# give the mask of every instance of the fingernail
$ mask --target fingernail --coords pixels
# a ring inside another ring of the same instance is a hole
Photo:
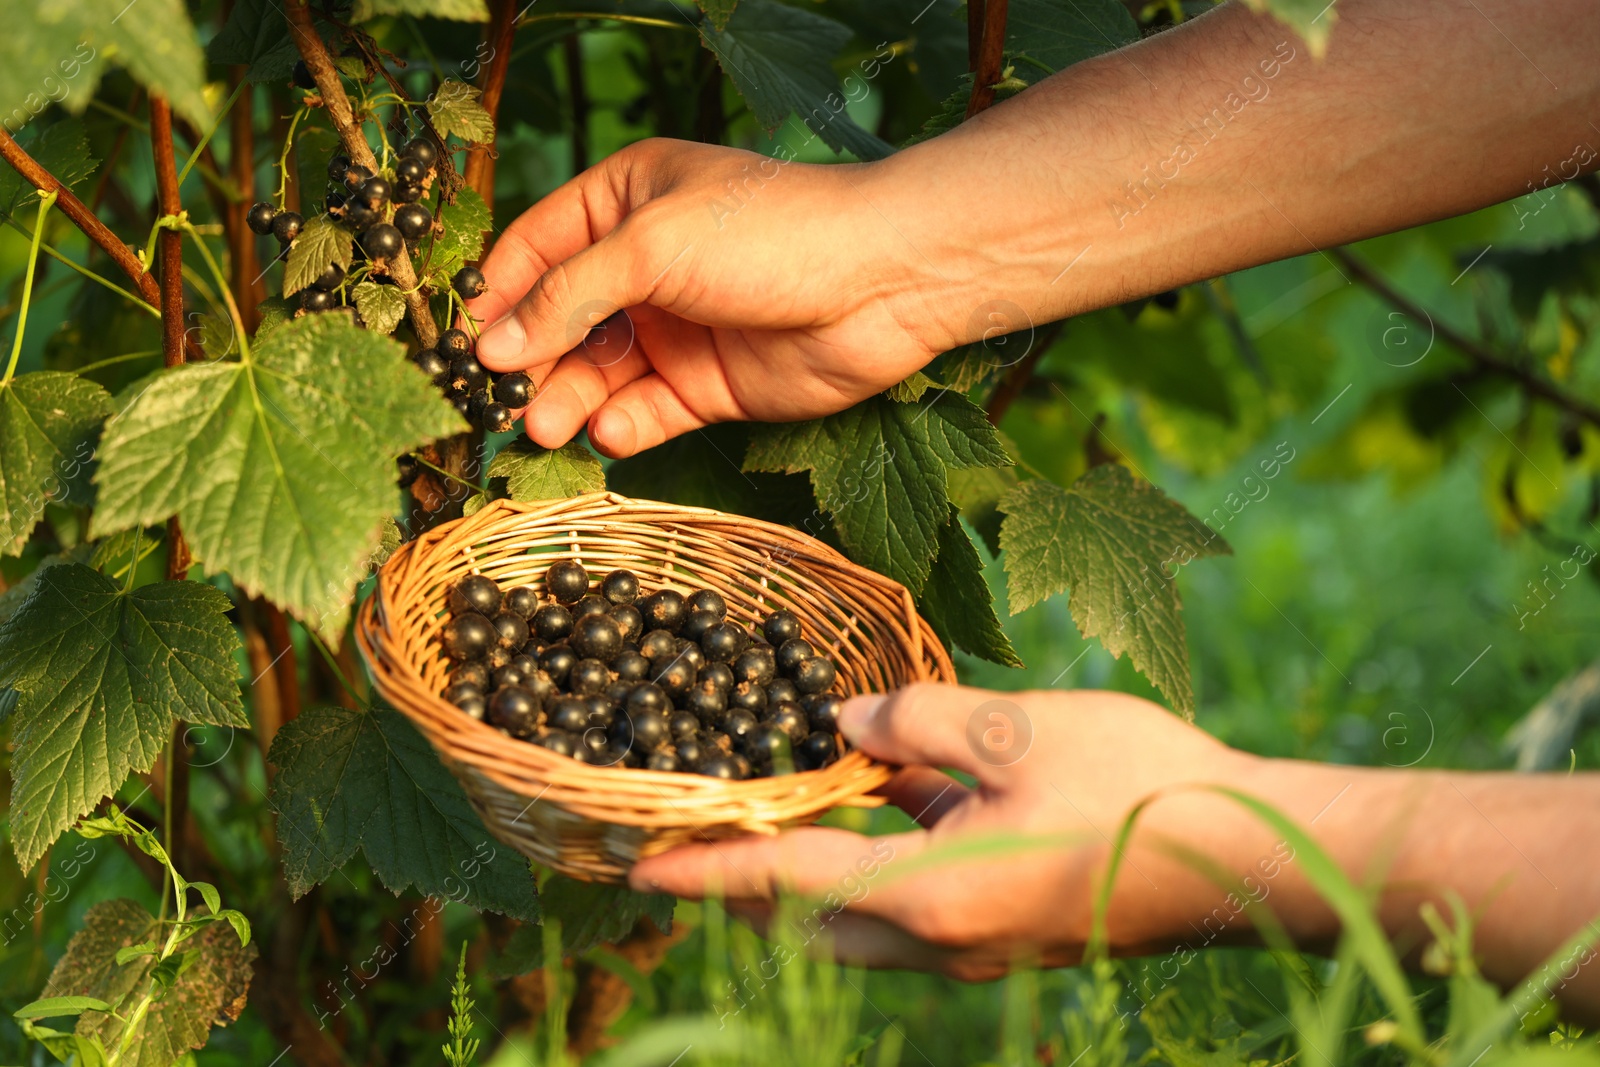
[[[486,357],[492,360],[512,357],[521,353],[526,343],[526,333],[518,317],[513,312],[486,329],[479,339],[477,349],[480,357]]]
[[[875,717],[887,698],[880,695],[871,695],[852,698],[846,701],[839,714],[838,725],[840,732],[850,744],[857,745],[867,733]]]

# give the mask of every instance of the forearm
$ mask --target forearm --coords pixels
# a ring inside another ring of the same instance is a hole
[[[863,174],[861,191],[910,244],[912,291],[929,295],[917,318],[944,332],[935,345],[969,340],[971,311],[990,300],[1012,300],[1038,321],[1059,318],[1253,265],[1461,213],[1547,185],[1599,164],[1600,73],[1589,60],[1600,43],[1600,22],[1587,5],[1569,1],[1534,5],[1486,0],[1343,0],[1326,59],[1314,61],[1300,40],[1276,22],[1232,5],[1126,49],[1070,68],[939,138],[904,151]]]

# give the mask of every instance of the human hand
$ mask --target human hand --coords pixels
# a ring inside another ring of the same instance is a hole
[[[1124,817],[1150,796],[1204,783],[1242,784],[1266,761],[1231,749],[1149,701],[1111,692],[1038,692],[1003,695],[954,686],[917,685],[887,697],[857,697],[844,708],[840,727],[856,748],[903,767],[886,792],[926,829],[873,839],[835,828],[807,827],[774,836],[685,846],[639,862],[629,877],[633,888],[694,897],[720,891],[731,910],[761,927],[770,917],[779,891],[841,902],[824,920],[839,958],[872,966],[929,969],[977,980],[1001,976],[1020,953],[1054,966],[1078,962],[1090,934],[1094,896]],[[1264,828],[1222,797],[1191,791],[1154,805],[1142,816],[1125,855],[1107,920],[1111,947],[1120,954],[1165,949],[1212,908],[1221,891],[1156,846],[1163,837],[1244,868],[1272,844]],[[939,861],[939,852],[1020,835],[1033,841]],[[977,789],[969,790],[932,767],[952,767],[976,777]],[[988,743],[990,730],[1011,731],[1008,745]]]
[[[488,325],[478,343],[478,359],[493,371],[526,370],[539,390],[525,417],[528,435],[545,448],[563,445],[587,424],[592,443],[608,456],[623,457],[709,423],[736,420],[789,421],[832,413],[895,384],[950,345],[930,330],[919,330],[925,266],[860,191],[872,182],[872,165],[828,166],[788,163],[736,149],[656,138],[619,151],[565,184],[508,226],[482,267],[491,290],[468,305],[472,316]],[[590,329],[618,311],[626,315],[585,338]]]

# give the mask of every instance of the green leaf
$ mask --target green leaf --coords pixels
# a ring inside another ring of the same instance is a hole
[[[480,103],[481,90],[456,79],[445,79],[424,105],[434,126],[441,136],[453,135],[468,143],[488,144],[494,140],[494,121]]]
[[[606,486],[605,474],[597,457],[582,442],[573,441],[555,450],[543,449],[525,437],[519,437],[500,450],[491,462],[487,473],[492,478],[504,478],[508,494],[513,500],[526,501],[566,498],[603,490]]]
[[[365,569],[370,573],[383,565],[402,542],[402,537],[398,525],[392,517],[385,516],[380,524],[380,535],[378,547],[368,556]]]
[[[998,555],[1001,551],[999,538],[1002,518],[998,510],[1000,501],[1020,483],[1014,469],[989,467],[953,470],[949,472],[949,493],[951,501],[960,511],[963,517],[981,537],[992,554]],[[1008,446],[1007,451],[1014,454],[1014,449]]]
[[[91,153],[85,129],[80,122],[67,120],[55,123],[36,136],[22,141],[22,147],[44,168],[68,186],[75,186],[94,172],[97,162]],[[38,193],[19,173],[7,166],[0,166],[0,214],[9,217],[14,215]],[[0,115],[0,120],[12,129],[11,116]]]
[[[834,151],[849,151],[862,160],[880,159],[893,151],[889,145],[854,122],[846,111],[847,102],[831,64],[853,36],[848,27],[810,11],[769,0],[741,0],[722,28],[708,18],[700,24],[701,37],[746,100],[759,123],[769,131],[775,130],[794,113]]]
[[[1329,33],[1338,16],[1334,0],[1245,0],[1246,5],[1259,12],[1268,13],[1299,35],[1305,42],[1313,58],[1322,59],[1326,53]]]
[[[237,1019],[245,1004],[257,949],[240,943],[228,928],[216,923],[195,936],[184,956],[169,958],[170,990],[151,1004],[140,1033],[120,1063],[124,1067],[169,1067],[187,1054],[205,1045],[214,1026],[225,1026]],[[67,950],[53,970],[43,994],[48,997],[92,997],[113,1004],[135,1003],[142,997],[160,963],[154,954],[117,964],[120,949],[165,937],[158,920],[134,901],[119,898],[89,907],[82,928],[68,943]],[[111,1014],[98,1013],[79,1017],[76,1034],[114,1049],[120,1043],[125,1022]]]
[[[78,1015],[85,1011],[109,1012],[112,1008],[111,1004],[96,998],[77,996],[43,998],[36,1000],[13,1013],[13,1017],[19,1019],[36,1019]]]
[[[288,23],[280,6],[272,0],[234,0],[226,22],[206,48],[207,60],[216,65],[246,65],[245,78],[252,83],[289,81],[300,54],[289,34]],[[314,22],[319,34],[334,52],[338,51],[338,30],[319,19]]]
[[[96,545],[90,561],[91,566],[114,581],[121,581],[130,569],[161,547],[161,541],[141,529],[130,529],[119,532]]]
[[[284,273],[283,294],[286,298],[312,285],[331,265],[336,264],[347,270],[353,259],[353,234],[329,216],[321,215],[308,220],[291,246]]]
[[[1117,0],[1010,0],[1006,21],[1006,51],[1009,56],[1027,58],[1015,66],[1017,75],[1031,83],[1048,74],[1139,40],[1139,28],[1126,6]]]
[[[134,526],[154,525],[177,513],[195,554],[252,594],[264,595],[337,636],[338,624],[379,536],[380,520],[391,512],[395,501],[393,457],[426,441],[464,430],[462,421],[415,366],[403,358],[403,347],[332,314],[303,317],[276,329],[242,362],[184,366],[156,373],[124,394],[122,411],[107,424],[97,482],[100,493],[92,524],[97,536]]]
[[[719,31],[724,30],[739,0],[697,0],[698,5],[713,27]]]
[[[407,310],[404,296],[399,288],[393,285],[384,285],[365,279],[352,288],[352,296],[364,327],[382,335],[387,335],[393,332],[403,318]]]
[[[464,187],[458,191],[455,203],[441,206],[440,218],[444,225],[444,233],[436,235],[430,255],[430,278],[436,289],[442,291],[448,288],[452,277],[462,266],[479,258],[483,254],[484,234],[492,228],[491,212],[479,194],[469,188]]]
[[[488,21],[490,16],[485,0],[356,0],[351,19],[356,22],[363,22],[379,16],[409,15],[417,17],[433,17],[463,21],[481,22]]]
[[[1154,485],[1136,479],[1119,464],[1102,464],[1091,469],[1067,489],[1039,479],[1022,483],[999,504],[1005,515],[1001,534],[1012,614],[1019,613],[1053,594],[1070,589],[1069,608],[1084,637],[1098,637],[1113,657],[1128,653],[1135,667],[1145,674],[1184,715],[1192,715],[1193,699],[1181,603],[1175,580],[1180,567],[1198,557],[1232,553],[1227,543]]]
[[[676,898],[665,894],[640,894],[621,886],[583,882],[561,875],[554,875],[547,880],[540,892],[540,901],[544,915],[560,920],[563,955],[576,956],[600,945],[618,941],[627,936],[641,918],[649,917],[664,934],[670,932]],[[540,926],[526,925],[515,930],[500,955],[491,965],[497,977],[515,976],[543,965],[543,935]]]
[[[920,610],[942,640],[981,658],[1009,667],[1024,666],[1003,630],[994,609],[993,599],[984,577],[982,560],[961,524],[959,514],[953,511],[949,522],[939,530],[938,551],[931,573],[918,601]]]
[[[750,425],[741,423],[722,423],[687,433],[626,459],[613,462],[606,470],[607,487],[626,496],[709,508],[795,526],[815,536],[826,533],[829,524],[816,503],[808,478],[802,474],[746,473],[740,468],[749,445]]]
[[[91,568],[74,562],[49,569],[21,608],[0,629],[0,687],[21,691],[14,732],[11,834],[19,862],[27,870],[61,832],[118,788],[130,773],[149,770],[166,741],[174,720],[247,728],[236,679],[237,634],[226,615],[232,604],[218,589],[188,581],[160,582],[129,593]]]
[[[255,344],[260,344],[273,332],[293,320],[294,308],[280,296],[270,296],[257,305],[258,324],[256,335],[251,341]]]
[[[941,388],[937,381],[920,371],[915,371],[912,375],[883,392],[887,398],[899,403],[914,403],[920,400],[929,388]]]
[[[809,469],[817,501],[834,519],[841,539],[854,559],[906,585],[915,594],[922,589],[938,550],[939,530],[949,522],[947,468],[1006,466],[1012,463],[982,411],[957,394],[941,391],[925,404],[901,404],[878,395],[839,414],[810,422],[764,426],[755,431],[744,465],[746,470],[794,473]]]
[[[455,778],[444,768],[427,742],[403,716],[389,709],[366,710],[325,707],[308,710],[278,732],[268,759],[280,770],[271,789],[289,889],[296,899],[332,875],[360,849],[385,886],[397,893],[409,887],[432,897],[466,902],[480,910],[492,910],[530,922],[539,919],[539,897],[526,860],[506,846],[492,841]]]
[[[85,503],[81,490],[73,491],[83,481],[95,453],[95,433],[112,409],[111,398],[99,385],[70,373],[47,371],[21,375],[0,386],[0,556],[20,553],[49,501],[74,498]]]

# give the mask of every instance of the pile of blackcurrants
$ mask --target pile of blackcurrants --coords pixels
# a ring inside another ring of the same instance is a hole
[[[360,277],[387,282],[388,266],[397,256],[414,254],[421,239],[437,229],[435,217],[421,201],[434,175],[439,151],[437,143],[425,135],[410,139],[399,150],[390,177],[374,173],[343,155],[334,155],[328,166],[329,187],[324,200],[328,215],[355,231],[351,276],[335,262],[298,295],[301,313],[319,313],[353,305],[352,286],[361,263]],[[511,429],[514,413],[528,405],[532,384],[526,373],[512,372],[493,380],[475,357],[473,342],[463,330],[449,329],[440,333],[436,347],[419,350],[410,357],[470,422],[494,433]],[[250,207],[246,222],[255,233],[274,236],[286,251],[300,234],[306,221],[297,212],[277,210],[271,203],[259,202]],[[452,278],[451,287],[462,300],[471,300],[488,290],[483,274],[475,266],[463,266]]]
[[[451,616],[441,631],[444,650],[455,664],[443,696],[466,714],[496,726],[505,733],[588,764],[690,772],[728,780],[827,767],[841,752],[835,724],[843,698],[833,692],[837,665],[802,636],[798,617],[785,609],[768,614],[757,634],[729,618],[723,596],[705,588],[687,595],[666,588],[641,597],[638,576],[627,570],[611,570],[594,588],[583,565],[566,560],[550,566],[545,576],[547,599],[528,586],[503,590],[486,575],[462,577],[447,594]]]

